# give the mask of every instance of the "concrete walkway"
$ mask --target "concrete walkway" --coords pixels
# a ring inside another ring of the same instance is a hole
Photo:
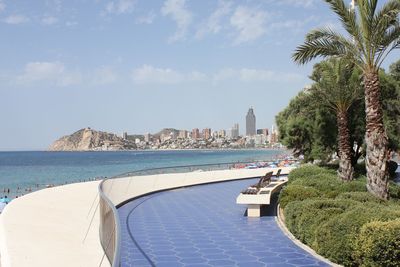
[[[328,266],[294,244],[281,230],[276,221],[274,210],[264,210],[268,216],[257,218],[249,218],[244,216],[246,207],[235,204],[235,199],[240,191],[257,180],[252,179],[197,186],[158,193],[137,199],[119,208],[120,217],[123,230],[121,258],[123,267],[134,266],[257,266],[279,267],[284,266],[290,267],[299,266]]]
[[[97,192],[99,182],[88,182],[67,185],[41,190],[14,200],[8,205],[0,216],[0,241],[1,267],[8,267],[12,266],[21,267],[34,267],[39,266],[44,267],[99,266],[103,253],[99,240],[99,219],[98,212],[94,217],[85,242],[83,242],[96,206],[89,212]],[[101,266],[111,266],[106,258]]]

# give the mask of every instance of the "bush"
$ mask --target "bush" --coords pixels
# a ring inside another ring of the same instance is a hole
[[[398,166],[397,162],[393,161],[389,160],[391,161],[388,161],[388,166],[387,164],[389,179],[394,179],[396,176],[396,171],[398,167]]]
[[[396,199],[400,199],[400,186],[392,181],[390,181],[389,184],[389,192],[390,198]]]
[[[338,191],[343,192],[367,192],[366,182],[366,178],[364,177],[348,182],[342,182]]]
[[[381,222],[373,222],[366,224],[361,228],[360,233],[355,243],[356,249],[354,255],[356,262],[361,266],[386,266],[388,267],[400,265],[400,220],[393,220],[395,221]]]
[[[340,182],[335,175],[324,173],[323,173],[316,176],[311,176],[300,179],[298,179],[291,183],[291,185],[299,185],[308,187],[312,187],[324,193],[326,193],[336,189],[339,185],[340,187]]]
[[[378,198],[367,192],[346,192],[339,195],[338,195],[337,199],[344,199],[351,200],[363,203],[371,202],[376,203],[384,203],[384,201]]]
[[[315,165],[304,165],[291,171],[288,176],[289,182],[290,183],[291,183],[299,179],[309,178],[314,177],[318,177],[320,174],[333,172],[320,167],[319,167]]]
[[[370,203],[367,205],[357,205],[345,212],[332,218],[315,231],[316,235],[314,245],[314,249],[320,254],[330,259],[335,262],[348,266],[355,266],[355,262],[353,256],[355,248],[354,247],[355,241],[360,229],[363,225],[372,221],[384,221],[394,219],[400,217],[400,212],[390,209],[378,204]]]
[[[282,189],[282,190],[279,196],[279,201],[281,208],[285,208],[288,203],[295,201],[299,201],[311,198],[315,198],[320,196],[321,194],[319,191],[314,188],[310,187],[307,187],[299,185],[293,185],[291,184]]]
[[[322,223],[324,223],[333,217],[342,213],[356,205],[360,205],[357,202],[349,200],[316,199],[309,199],[311,200],[299,201],[290,203],[284,211],[286,223],[289,229],[295,236],[303,242],[312,246],[315,239],[315,231],[319,228]]]

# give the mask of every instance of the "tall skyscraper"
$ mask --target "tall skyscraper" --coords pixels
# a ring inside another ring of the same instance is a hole
[[[212,136],[211,133],[211,129],[209,128],[205,128],[204,130],[203,128],[202,135],[203,139],[207,140],[208,139]]]
[[[198,128],[194,128],[192,131],[192,139],[193,139],[195,140],[200,138],[200,133]]]
[[[254,114],[253,108],[250,108],[246,116],[246,135],[248,136],[252,136],[256,134],[256,118]]]

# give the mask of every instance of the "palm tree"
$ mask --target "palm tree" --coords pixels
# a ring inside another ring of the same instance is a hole
[[[343,0],[325,0],[333,11],[337,14],[348,36],[346,36],[327,28],[313,30],[307,36],[304,44],[298,46],[293,56],[295,62],[303,64],[319,56],[326,57],[334,56],[350,60],[362,70],[365,95],[366,119],[366,130],[365,139],[367,148],[366,149],[367,187],[370,192],[383,199],[388,199],[388,182],[386,172],[389,154],[388,145],[388,140],[383,123],[382,108],[380,98],[380,87],[378,71],[382,63],[391,51],[400,47],[400,28],[399,24],[400,0],[388,0],[378,12],[377,10],[377,0],[357,0],[357,12],[346,6]]]
[[[338,173],[339,178],[344,181],[349,181],[353,179],[354,169],[352,165],[353,151],[350,136],[348,117],[349,108],[361,98],[362,94],[361,87],[360,74],[354,66],[343,60],[333,58],[315,65],[313,74],[311,78],[316,82],[311,89],[313,95],[317,97],[320,103],[324,104],[335,112],[337,121],[338,133],[339,168]]]

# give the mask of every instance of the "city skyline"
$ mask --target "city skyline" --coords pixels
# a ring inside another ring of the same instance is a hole
[[[235,122],[245,126],[243,115],[250,105],[256,108],[258,125],[272,125],[276,114],[281,111],[296,94],[309,84],[312,65],[299,66],[292,62],[291,56],[296,46],[304,42],[304,35],[314,28],[328,26],[334,29],[340,29],[340,24],[325,2],[316,0],[247,1],[213,0],[196,1],[190,0],[99,0],[73,1],[53,0],[22,1],[0,0],[0,34],[5,37],[0,44],[0,110],[2,124],[0,134],[0,150],[44,150],[53,140],[87,126],[103,131],[120,133],[124,131],[135,133],[155,132],[166,127],[192,129],[196,127],[230,129]],[[399,51],[394,51],[382,66],[386,68],[399,57]]]

